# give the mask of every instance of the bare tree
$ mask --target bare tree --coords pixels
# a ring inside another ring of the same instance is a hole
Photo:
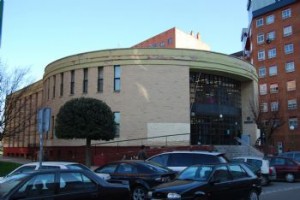
[[[261,146],[265,155],[269,154],[269,144],[273,144],[274,136],[274,135],[279,128],[285,124],[285,122],[280,114],[279,109],[280,111],[280,104],[281,103],[277,102],[277,106],[275,106],[269,111],[264,110],[264,105],[262,101],[260,104],[257,102],[250,102],[250,110],[258,129],[260,129],[260,134],[261,134],[256,143],[256,145]],[[266,101],[267,104],[270,101]]]
[[[29,70],[24,68],[19,68],[14,70],[10,72],[7,71],[4,65],[0,61],[0,142],[3,138],[17,135],[20,131],[24,130],[24,125],[25,127],[27,117],[25,111],[24,113],[24,109],[26,102],[26,98],[24,98],[24,94],[28,91],[28,87],[24,87],[24,85],[29,83],[27,77]],[[23,87],[23,89],[19,89]]]

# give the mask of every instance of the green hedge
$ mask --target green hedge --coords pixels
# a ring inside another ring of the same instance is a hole
[[[22,165],[22,164],[15,163],[11,162],[6,162],[0,161],[0,177],[7,175],[7,174],[16,168]]]

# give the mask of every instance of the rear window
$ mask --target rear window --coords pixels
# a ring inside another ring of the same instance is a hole
[[[189,166],[197,164],[208,164],[225,163],[226,161],[226,159],[221,156],[210,155],[193,153],[174,153],[169,155],[168,166],[177,166],[182,167]]]
[[[247,159],[247,161],[246,162],[250,164],[251,165],[252,165],[256,166],[260,168],[262,165],[262,161],[257,159]]]

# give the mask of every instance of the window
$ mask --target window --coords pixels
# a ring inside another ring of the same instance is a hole
[[[294,48],[293,44],[286,44],[284,47],[285,54],[290,54],[294,52]]]
[[[97,88],[97,92],[103,92],[103,67],[98,67],[98,77]]]
[[[260,27],[263,26],[264,23],[263,18],[259,18],[261,19],[257,19],[256,22],[256,27]]]
[[[229,170],[233,177],[233,179],[238,179],[248,177],[248,174],[238,165],[229,165]]]
[[[73,70],[71,70],[71,75],[70,90],[70,94],[74,94],[75,80],[75,71]]]
[[[277,67],[275,64],[273,67],[272,65],[269,69],[269,75],[272,76],[277,75]]]
[[[55,98],[56,88],[56,75],[54,75],[53,78],[53,85],[52,98],[54,99]]]
[[[289,127],[293,126],[295,129],[298,127],[298,119],[295,117],[291,118],[289,120]]]
[[[50,77],[47,81],[47,98],[49,101],[50,97]]]
[[[268,103],[261,103],[260,108],[261,108],[261,112],[268,112]]]
[[[260,87],[260,95],[264,95],[267,94],[267,84],[261,84]]]
[[[287,84],[287,91],[292,91],[296,90],[296,81],[294,80],[292,81],[288,81]]]
[[[287,72],[291,72],[295,71],[295,66],[293,61],[289,62],[288,61],[285,65],[285,71]]]
[[[89,69],[85,68],[83,70],[83,93],[88,93],[88,70]]]
[[[284,37],[292,35],[292,26],[287,26],[283,28],[283,33]]]
[[[291,99],[289,100],[288,101],[288,109],[291,110],[297,109],[297,100],[295,99]]]
[[[278,111],[279,104],[278,101],[274,101],[276,102],[271,102],[270,107],[271,107],[271,111],[274,111],[272,112],[277,111]]]
[[[258,34],[257,37],[257,43],[260,44],[264,43],[264,34],[262,33],[260,34]]]
[[[160,47],[165,47],[165,42],[161,42],[160,45]]]
[[[170,39],[169,37],[167,41],[168,45],[169,45],[173,43],[173,38],[171,37]]]
[[[266,67],[260,67],[259,70],[259,77],[265,77],[266,75]]]
[[[61,73],[60,76],[60,96],[63,96],[64,80],[64,73]]]
[[[275,40],[275,31],[270,31],[272,32],[267,33],[267,39],[271,40],[269,41]]]
[[[282,13],[282,19],[285,19],[291,17],[291,9],[289,8],[290,9],[283,10]]]
[[[114,119],[116,128],[115,135],[117,137],[121,136],[120,135],[120,112],[114,112]]]
[[[272,84],[270,86],[270,93],[278,93],[278,84],[276,83]]]
[[[274,15],[270,15],[266,17],[266,24],[270,24],[274,23],[275,19],[275,16]]]
[[[258,50],[258,60],[260,61],[265,59],[265,51],[264,50],[260,50],[259,52]]]
[[[276,57],[276,48],[271,48],[273,49],[269,49],[268,52],[268,58],[270,59]]]
[[[121,84],[120,79],[121,73],[121,69],[119,65],[115,65],[114,68],[114,91],[119,92],[120,90],[121,85],[119,84]]]

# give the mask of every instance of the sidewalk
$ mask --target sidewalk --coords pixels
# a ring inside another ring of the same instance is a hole
[[[9,157],[1,155],[0,156],[0,161],[11,162],[23,164],[27,163],[32,162],[31,160],[23,158]]]

